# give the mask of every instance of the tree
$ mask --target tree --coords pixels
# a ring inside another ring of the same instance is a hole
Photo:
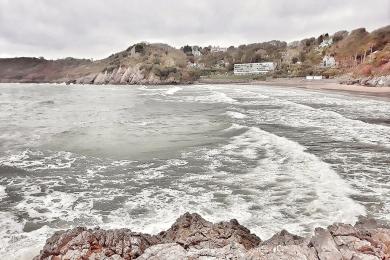
[[[317,39],[317,44],[319,45],[323,42],[324,38],[323,34],[322,36],[321,34]]]
[[[187,45],[183,47],[182,48],[183,52],[187,54],[188,53],[192,53],[192,47],[188,45]]]
[[[348,32],[346,31],[338,31],[340,32],[336,32],[333,36],[332,39],[334,43],[335,41],[335,43],[340,41],[344,39],[344,38],[348,36]]]
[[[299,55],[299,61],[304,62],[306,60],[305,53],[304,52],[300,52]]]
[[[134,48],[135,48],[135,53],[142,53],[144,50],[144,45],[142,44],[136,44]]]

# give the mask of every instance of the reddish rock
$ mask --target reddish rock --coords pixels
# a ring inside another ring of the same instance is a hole
[[[150,259],[156,260],[183,259],[241,259],[274,260],[384,260],[390,259],[390,228],[386,225],[378,223],[374,220],[363,219],[354,226],[340,223],[334,224],[325,229],[321,228],[316,228],[313,236],[305,238],[294,235],[284,230],[276,234],[270,239],[263,242],[254,234],[234,220],[228,222],[212,223],[204,219],[200,215],[186,213],[175,222],[170,229],[154,236],[146,234],[132,232],[128,229],[110,230],[76,228],[66,231],[56,232],[47,242],[40,254],[33,260],[82,260],[89,259],[94,260],[103,259],[107,260]]]
[[[242,245],[247,249],[248,249],[258,246],[261,241],[256,235],[251,234],[249,230],[238,223],[236,219],[229,222],[222,222],[215,224],[205,220],[199,215],[186,213],[178,219],[172,227],[168,230],[160,233],[158,236],[161,241],[167,243],[171,243],[175,242],[181,245],[185,248],[195,247],[196,248],[221,248],[227,245],[231,242],[236,242]]]
[[[50,257],[62,256],[62,259],[70,259],[74,260],[83,259],[104,259],[107,257],[112,257],[120,259],[134,259],[141,255],[146,249],[152,245],[159,243],[159,240],[149,235],[132,232],[127,229],[111,230],[91,229],[79,228],[81,227],[64,232],[58,232],[48,239],[46,244],[40,254],[34,260],[39,260],[54,259]]]

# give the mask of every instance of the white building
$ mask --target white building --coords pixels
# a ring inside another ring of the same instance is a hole
[[[337,64],[335,58],[332,56],[327,55],[323,57],[322,64],[323,67],[335,67]]]
[[[190,68],[204,69],[205,67],[206,66],[202,63],[194,63],[188,62],[187,67]]]
[[[210,52],[213,53],[222,52],[226,52],[227,50],[228,49],[224,47],[214,46],[213,48],[212,46]]]
[[[203,55],[202,54],[198,48],[196,47],[192,47],[192,53],[195,57],[199,57]]]
[[[312,76],[308,75],[307,77],[306,75],[306,80],[322,80],[323,78],[324,77],[320,75],[316,76]]]
[[[237,75],[241,75],[260,74],[264,74],[275,70],[275,63],[271,62],[265,62],[261,63],[255,63],[235,64],[234,67],[234,74]]]
[[[323,48],[331,46],[333,43],[333,39],[331,38],[326,38],[328,39],[324,39],[319,46],[321,48]]]

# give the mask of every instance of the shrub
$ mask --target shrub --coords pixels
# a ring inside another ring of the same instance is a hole
[[[187,45],[183,47],[182,48],[183,52],[187,54],[188,53],[192,53],[192,47],[188,45]]]
[[[135,53],[144,53],[145,48],[144,44],[140,43],[138,45],[137,43],[134,47],[135,49]]]

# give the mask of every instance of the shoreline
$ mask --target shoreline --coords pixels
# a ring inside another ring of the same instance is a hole
[[[0,84],[44,84],[62,86],[106,86],[130,86],[128,87],[137,86],[180,86],[213,85],[242,85],[265,86],[285,87],[321,91],[325,91],[329,93],[340,93],[349,94],[361,97],[379,98],[390,102],[390,87],[370,87],[358,85],[352,85],[340,84],[337,80],[333,79],[312,80],[308,80],[301,78],[276,78],[278,79],[260,80],[206,80],[196,81],[190,84],[186,83],[174,84],[66,84],[65,82],[59,83],[43,82],[39,83],[29,82],[0,82]]]
[[[202,85],[211,84],[228,85],[226,84],[235,85],[252,85],[259,86],[263,85],[268,86],[285,87],[289,87],[303,89],[323,91],[337,93],[345,93],[359,96],[368,97],[377,97],[385,99],[390,101],[390,87],[371,87],[356,85],[346,85],[338,83],[338,81],[334,79],[311,80],[307,80],[303,78],[278,78],[280,79],[260,80],[238,81],[221,80],[223,81],[213,80],[200,81],[194,84]]]

